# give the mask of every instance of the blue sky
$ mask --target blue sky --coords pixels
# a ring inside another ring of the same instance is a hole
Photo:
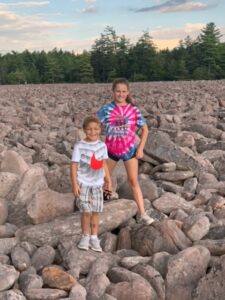
[[[0,53],[4,54],[13,50],[21,52],[26,49],[32,51],[51,50],[55,47],[59,49],[73,51],[80,54],[84,49],[90,50],[94,42],[101,34],[107,26],[112,26],[115,30],[118,36],[124,35],[129,38],[131,43],[136,43],[144,31],[149,31],[151,37],[159,49],[166,48],[173,48],[178,45],[179,40],[183,39],[188,35],[194,39],[198,36],[201,30],[207,23],[214,22],[224,36],[220,39],[225,42],[225,0],[219,0],[113,0],[65,0],[33,1],[0,0]]]

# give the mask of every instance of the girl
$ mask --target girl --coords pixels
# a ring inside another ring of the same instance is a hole
[[[121,78],[114,81],[112,88],[114,100],[110,103],[104,105],[97,113],[97,115],[104,127],[106,136],[105,142],[107,146],[109,159],[107,161],[108,168],[110,173],[111,174],[117,163],[121,159],[124,163],[128,178],[139,212],[139,222],[141,223],[150,224],[155,221],[145,213],[143,196],[138,180],[138,159],[143,158],[143,151],[148,135],[148,128],[144,119],[139,109],[133,104],[129,95],[129,84],[127,80],[123,78]],[[136,127],[140,127],[142,131],[139,144],[136,147],[135,140],[135,131]]]

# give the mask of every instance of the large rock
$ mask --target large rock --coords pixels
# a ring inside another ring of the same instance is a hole
[[[210,138],[218,140],[220,139],[222,134],[222,130],[218,129],[213,125],[209,124],[205,124],[199,123],[195,122],[197,123],[193,123],[185,128],[183,128],[183,129],[194,132],[197,132],[204,136],[208,138]]]
[[[225,275],[225,256],[222,256],[219,260],[217,264],[210,270],[208,274],[201,278],[202,279],[198,282],[197,286],[192,295],[192,299],[195,300],[200,300],[205,299],[203,300],[220,299],[224,299],[225,291],[224,277]]]
[[[71,194],[61,194],[48,189],[46,190],[37,192],[32,199],[27,207],[27,213],[31,220],[33,224],[37,224],[44,223],[48,222],[59,216],[67,215],[72,213],[74,209],[74,195],[70,193]]]
[[[46,244],[56,245],[62,237],[67,236],[79,235],[81,230],[80,225],[80,213],[74,213],[73,215],[65,217],[59,217],[48,223],[35,225],[36,226],[29,226],[19,229],[16,234],[21,240],[25,241],[29,241],[34,244],[38,246]],[[134,201],[125,199],[120,199],[106,203],[104,207],[104,212],[100,216],[100,223],[99,232],[100,234],[107,231],[110,231],[116,228],[121,224],[125,222],[135,215],[137,211],[136,203]]]
[[[15,283],[19,276],[19,272],[12,266],[6,265],[4,265],[0,263],[0,291],[4,291],[7,290],[12,287],[14,283]]]
[[[45,178],[43,169],[39,167],[32,167],[24,173],[20,183],[16,197],[11,201],[9,201],[9,215],[8,220],[12,223],[19,226],[31,223],[29,217],[27,213],[27,206],[32,199],[36,194],[39,191],[47,189],[47,183]]]
[[[144,198],[146,198],[151,201],[157,198],[158,196],[158,190],[156,185],[154,181],[150,179],[150,178],[148,175],[144,174],[140,174],[138,177],[139,182],[143,195]],[[126,180],[120,187],[118,190],[118,195],[119,193],[120,198],[133,199],[134,199],[134,197],[130,186],[129,185],[129,184]]]
[[[184,221],[183,228],[184,231],[189,238],[193,241],[201,240],[209,231],[210,227],[210,223],[209,219],[205,216],[200,214],[195,214],[197,215],[187,217]]]
[[[132,272],[138,273],[140,275],[148,281],[154,289],[157,294],[158,300],[164,300],[165,298],[165,285],[164,281],[159,272],[149,265],[137,264],[133,269],[132,267]]]
[[[35,288],[27,291],[26,296],[28,300],[48,300],[50,299],[55,300],[59,299],[64,298],[67,296],[67,292],[59,289],[52,289],[48,288],[36,289]]]
[[[10,290],[0,293],[0,299],[5,300],[26,300],[25,296],[23,294],[20,290],[14,289],[12,290]]]
[[[16,152],[12,150],[9,150],[2,153],[3,157],[0,169],[1,172],[8,172],[17,174],[21,176],[29,169],[29,167],[28,165],[20,155]]]
[[[37,249],[35,253],[32,255],[31,262],[32,265],[37,271],[41,271],[43,268],[52,264],[55,258],[56,252],[55,254],[55,249],[51,247],[52,246],[46,244]]]
[[[132,249],[136,250],[139,253],[143,256],[150,256],[158,252],[165,251],[172,254],[178,253],[179,251],[191,246],[192,242],[187,238],[183,232],[179,227],[175,221],[171,220],[165,220],[161,222],[155,222],[150,226],[138,226],[134,227],[131,231],[131,241]]]
[[[154,131],[149,134],[146,144],[145,149],[146,153],[154,158],[155,158],[162,162],[175,162],[178,168],[189,170],[191,170],[198,176],[201,172],[201,170],[205,168],[204,167],[198,160],[184,152],[179,146],[172,142],[172,141],[167,134],[159,131]]]
[[[11,258],[12,262],[16,269],[20,271],[20,272],[25,270],[29,267],[31,262],[30,261],[30,257],[28,253],[21,247],[19,246],[17,246],[13,248],[11,254]]]
[[[6,222],[8,215],[8,207],[6,202],[4,198],[0,198],[0,225],[4,224]]]
[[[137,281],[125,282],[120,282],[107,288],[107,293],[109,294],[116,298],[116,299],[125,300],[129,299],[130,300],[143,300],[147,299],[156,300],[158,299],[156,294],[151,286],[146,282],[142,281],[139,281],[135,280]]]
[[[48,266],[50,267],[45,267],[42,271],[42,276],[44,284],[48,286],[48,287],[62,289],[60,290],[70,291],[73,286],[75,285],[76,281],[71,275],[60,268],[55,266]]]
[[[11,238],[1,238],[0,247],[0,253],[6,254],[10,254],[12,250],[19,242],[19,240],[17,238],[13,237]]]
[[[16,174],[8,172],[0,172],[0,197],[4,198],[5,197],[7,196],[14,187],[18,183],[20,176]]]
[[[158,180],[165,180],[174,182],[183,181],[186,179],[193,177],[194,175],[192,171],[174,171],[170,172],[157,172],[154,174],[154,178]]]
[[[153,205],[156,209],[164,213],[168,214],[172,212],[174,210],[180,209],[185,210],[191,210],[194,208],[192,204],[181,197],[172,193],[166,192],[168,193],[165,193],[160,197],[158,199],[154,200]]]
[[[205,273],[210,259],[210,255],[209,251],[205,247],[199,246],[195,246],[184,250],[170,258],[168,264],[168,271],[166,277],[166,288],[167,286],[166,295],[166,299],[171,300],[188,300],[192,299],[192,292],[197,285],[198,282]]]

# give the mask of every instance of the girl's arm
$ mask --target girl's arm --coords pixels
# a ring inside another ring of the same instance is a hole
[[[143,158],[144,154],[143,152],[144,148],[146,142],[148,137],[148,133],[149,131],[147,126],[145,123],[145,125],[141,127],[141,131],[142,130],[139,144],[137,148],[136,154],[136,158],[139,159]]]
[[[76,162],[71,162],[70,172],[71,174],[71,179],[72,187],[73,195],[74,193],[75,197],[78,197],[80,194],[80,187],[78,183],[77,178],[78,163]]]

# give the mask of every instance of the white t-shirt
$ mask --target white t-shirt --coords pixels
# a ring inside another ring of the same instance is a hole
[[[95,187],[98,186],[102,186],[104,182],[104,177],[105,175],[103,167],[103,160],[108,158],[108,154],[106,145],[103,141],[98,140],[94,142],[88,142],[81,140],[74,145],[72,156],[72,162],[76,162],[79,163],[78,167],[77,176],[77,181],[85,186],[91,186]]]

